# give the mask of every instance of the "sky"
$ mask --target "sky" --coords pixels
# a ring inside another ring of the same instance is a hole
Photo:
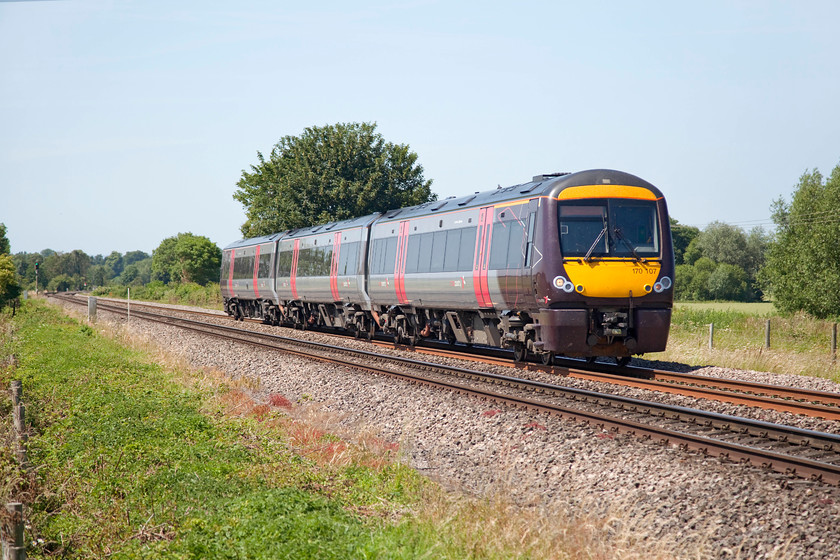
[[[387,0],[320,1],[116,1],[100,0],[0,1],[0,221],[6,225],[13,252],[82,250],[91,255],[140,250],[151,253],[163,239],[185,232],[206,236],[222,248],[240,238],[245,209],[232,198],[241,174],[283,137],[300,135],[306,127],[346,122],[374,122],[385,140],[411,146],[439,198],[527,182],[540,173],[608,168],[630,172],[654,184],[665,194],[672,217],[699,228],[717,220],[748,228],[770,225],[771,202],[781,196],[789,200],[801,174],[816,168],[827,176],[840,162],[840,3],[832,0],[667,2]]]

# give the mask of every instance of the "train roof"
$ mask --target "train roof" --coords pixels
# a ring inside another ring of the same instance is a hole
[[[572,173],[553,173],[535,176],[529,182],[476,193],[460,197],[451,197],[410,207],[395,209],[380,213],[304,228],[300,228],[253,239],[244,239],[233,243],[224,249],[230,249],[254,245],[289,238],[297,238],[358,227],[366,227],[375,221],[386,222],[497,204],[529,197],[546,196],[558,196],[561,191],[570,187],[608,184],[643,187],[651,190],[658,199],[664,195],[658,189],[646,181],[629,173],[606,169],[596,169]]]
[[[242,239],[234,242],[223,248],[223,250],[227,250],[273,242],[282,237],[282,233],[277,233],[269,235],[253,238]]]
[[[341,221],[327,223],[305,228],[301,228],[285,232],[283,238],[297,238],[336,231],[351,229],[359,227],[365,227],[380,217],[381,213],[377,213],[364,216]]]
[[[411,207],[390,210],[383,213],[380,221],[402,220],[410,218],[477,207],[489,206],[508,201],[537,196],[557,196],[563,189],[575,186],[608,184],[645,187],[649,189],[658,197],[662,197],[662,193],[651,184],[631,174],[619,171],[604,169],[599,169],[572,173],[554,173],[535,176],[529,182],[482,192],[460,197],[451,197]]]

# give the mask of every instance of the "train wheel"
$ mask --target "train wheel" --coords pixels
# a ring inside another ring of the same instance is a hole
[[[553,365],[555,357],[555,352],[545,352],[540,355],[541,363],[545,366]]]
[[[515,363],[521,362],[525,360],[527,354],[527,350],[523,344],[519,343],[515,343],[513,347],[513,358]]]
[[[618,357],[616,358],[616,362],[619,367],[623,367],[628,365],[631,361],[631,357],[629,356],[626,356],[622,357]]]

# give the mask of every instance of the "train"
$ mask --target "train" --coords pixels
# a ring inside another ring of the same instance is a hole
[[[412,345],[423,339],[510,349],[516,362],[532,357],[548,365],[557,355],[592,360],[606,356],[625,366],[633,356],[666,349],[673,301],[674,256],[667,206],[663,193],[651,184],[631,174],[615,170],[597,169],[578,172],[537,175],[525,183],[370,215],[236,241],[223,249],[220,282],[225,312],[236,319],[257,318],[268,324],[301,328],[332,327],[369,339],[379,331],[392,335],[397,343]]]

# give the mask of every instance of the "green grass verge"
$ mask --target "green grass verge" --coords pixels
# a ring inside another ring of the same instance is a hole
[[[10,481],[3,489],[25,499],[29,507],[29,556],[138,558],[419,558],[441,547],[433,529],[410,521],[385,522],[421,499],[425,480],[401,465],[385,462],[374,468],[356,464],[331,469],[295,453],[276,421],[283,414],[269,410],[257,416],[237,417],[225,413],[219,399],[225,388],[184,384],[172,370],[156,364],[142,352],[126,348],[41,303],[28,302],[13,320],[14,340],[4,336],[3,352],[15,352],[20,365],[0,369],[4,387],[12,377],[22,379],[32,435],[27,446],[35,474],[19,472],[7,457],[0,461],[0,472]],[[444,556],[470,557],[456,546],[442,551]],[[353,512],[367,510],[366,517]]]

